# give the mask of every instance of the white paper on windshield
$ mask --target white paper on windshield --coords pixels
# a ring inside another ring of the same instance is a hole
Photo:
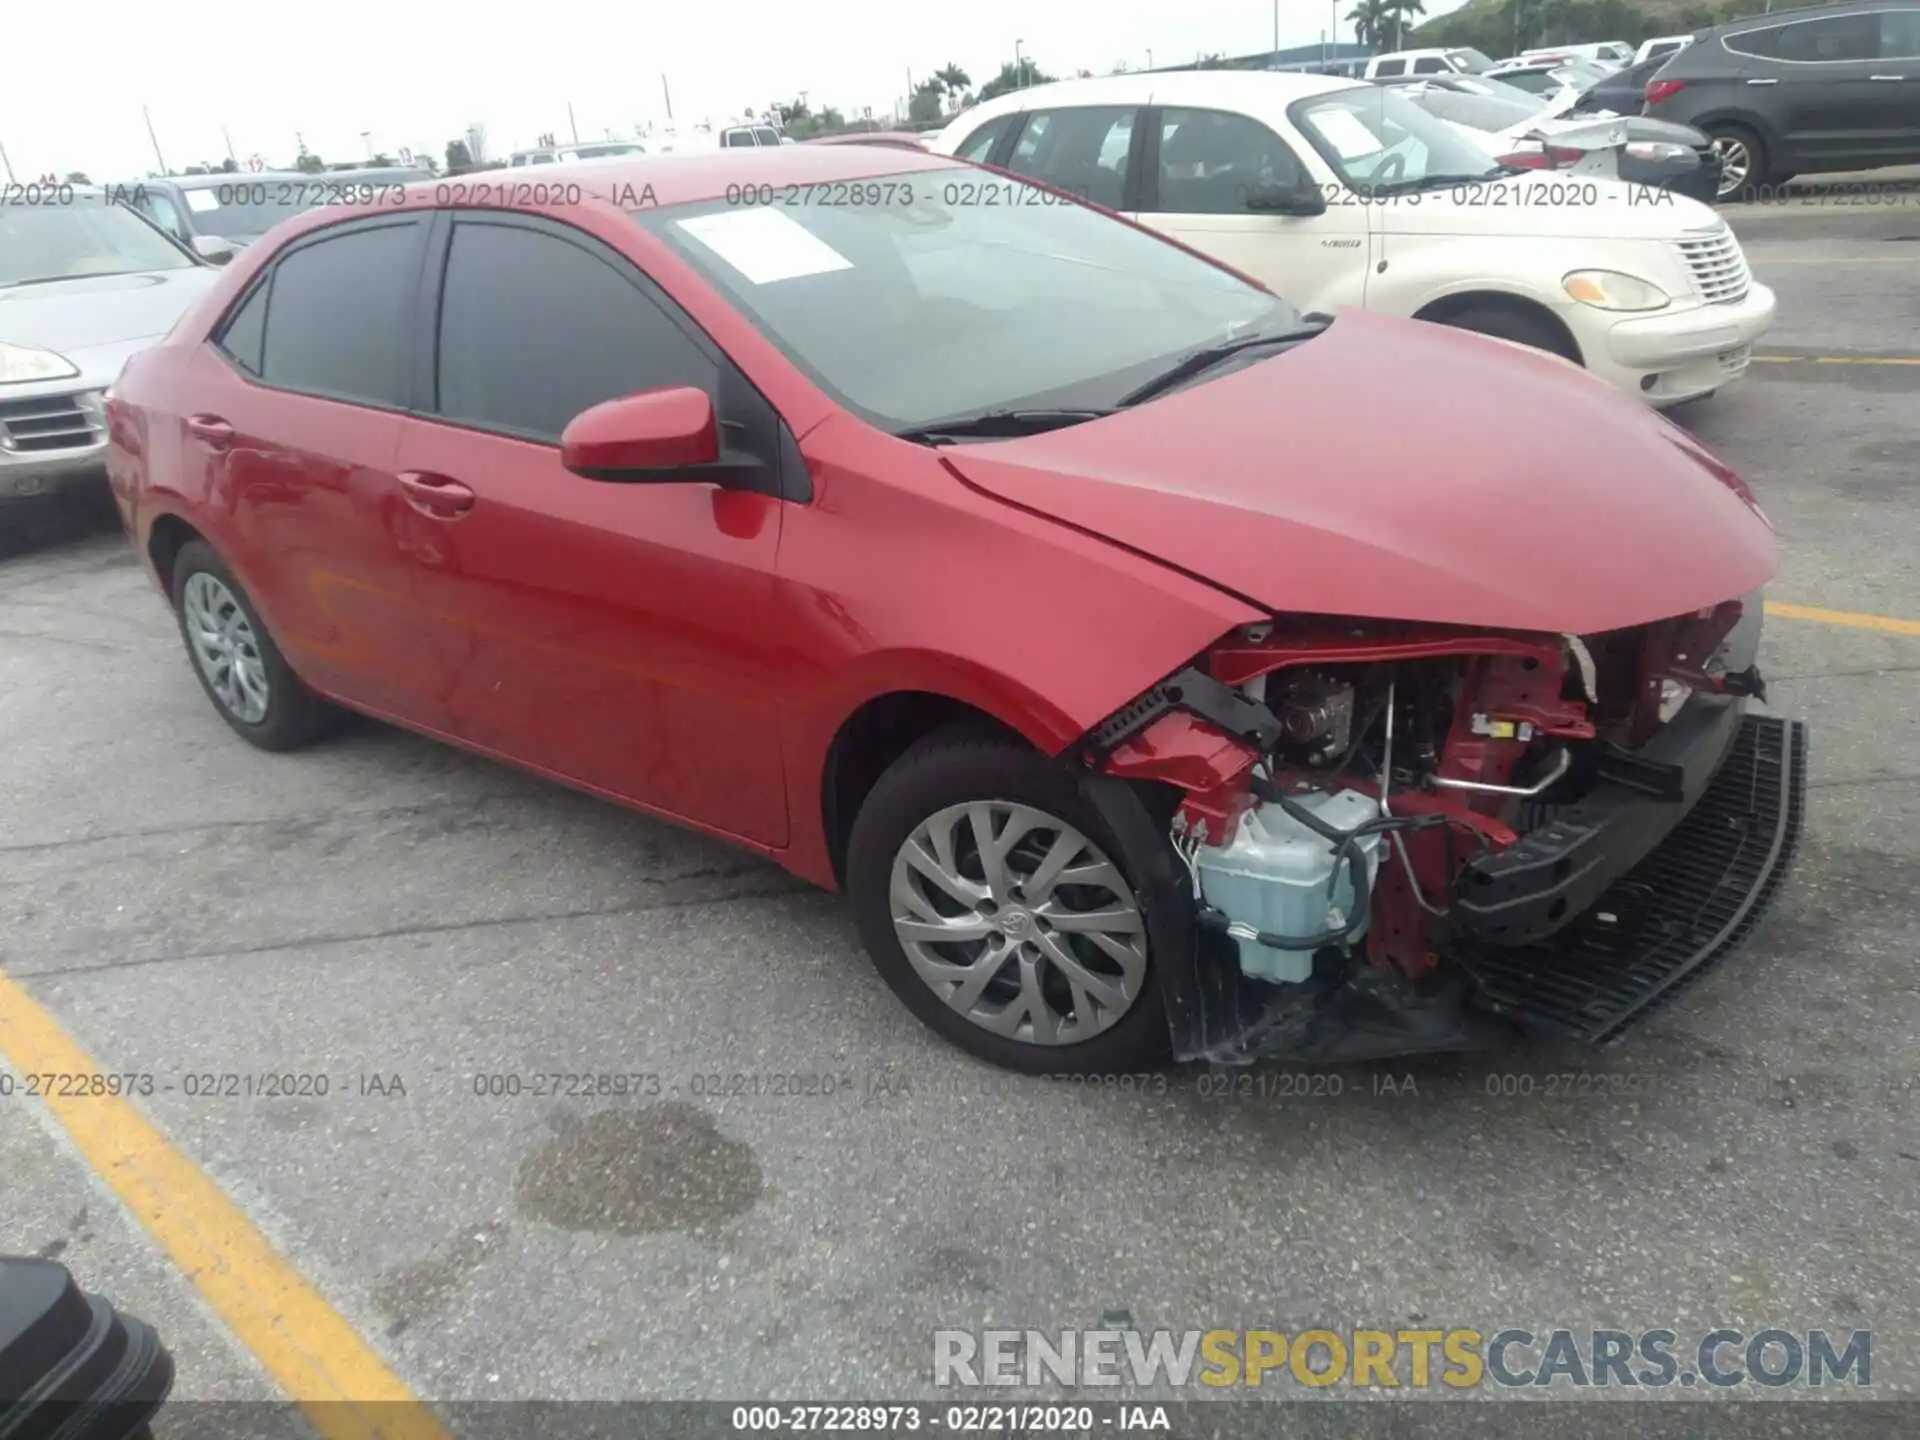
[[[1331,106],[1310,115],[1310,122],[1326,141],[1331,144],[1343,160],[1352,160],[1381,152],[1382,143],[1352,111]]]
[[[219,204],[216,190],[209,188],[190,189],[183,192],[187,206],[191,211],[203,213],[215,210]]]
[[[755,285],[852,268],[853,263],[780,210],[755,207],[676,221],[679,228],[704,245]]]

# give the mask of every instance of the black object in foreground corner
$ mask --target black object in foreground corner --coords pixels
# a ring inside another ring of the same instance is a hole
[[[38,1259],[0,1256],[0,1440],[145,1440],[150,1422],[172,1387],[175,1365],[154,1330],[142,1321],[119,1312],[104,1298],[83,1292],[64,1265]]]

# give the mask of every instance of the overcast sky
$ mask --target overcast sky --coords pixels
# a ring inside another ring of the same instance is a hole
[[[374,149],[443,145],[473,121],[483,121],[495,155],[532,144],[544,129],[566,139],[570,100],[581,138],[630,137],[636,124],[665,118],[661,74],[668,77],[675,120],[721,117],[806,92],[810,104],[885,113],[914,79],[955,61],[979,84],[1013,56],[1013,46],[1053,73],[1105,72],[1119,59],[1134,67],[1193,59],[1196,52],[1247,53],[1272,47],[1272,0],[1130,3],[1126,0],[970,0],[962,5],[911,0],[771,0],[613,5],[585,0],[543,0],[521,5],[428,6],[415,0],[335,0],[296,11],[251,0],[199,0],[185,7],[156,6],[149,0],[95,0],[81,9],[22,3],[8,7],[0,42],[10,57],[63,57],[59,63],[6,63],[0,90],[0,142],[17,180],[81,169],[97,181],[143,174],[157,165],[140,108],[148,106],[162,155],[173,169],[226,156],[225,126],[235,154],[287,165],[296,153],[296,132],[325,160],[357,158]],[[1318,44],[1333,8],[1318,0],[1279,0],[1280,44]],[[1431,14],[1454,8],[1455,0],[1428,0]],[[77,24],[91,40],[76,51]]]

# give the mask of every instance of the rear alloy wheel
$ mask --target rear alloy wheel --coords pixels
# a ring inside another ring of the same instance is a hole
[[[194,540],[181,548],[171,578],[180,631],[198,679],[221,716],[234,731],[263,750],[282,751],[303,746],[333,727],[340,713],[312,693],[293,674],[232,572],[209,545]]]
[[[1117,843],[1070,773],[1028,748],[1000,738],[947,737],[923,743],[881,776],[857,817],[848,853],[848,881],[864,942],[884,979],[923,1022],[976,1057],[1027,1073],[1090,1073],[1133,1070],[1157,1064],[1167,1050],[1167,1028],[1151,964],[1144,908]]]
[[[1708,133],[1722,166],[1716,197],[1720,201],[1749,198],[1766,177],[1764,145],[1754,133],[1741,126],[1728,124],[1709,127]]]

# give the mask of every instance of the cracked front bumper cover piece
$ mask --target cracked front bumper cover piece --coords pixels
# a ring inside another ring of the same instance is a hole
[[[1727,757],[1687,816],[1644,860],[1607,888],[1583,915],[1544,944],[1470,949],[1462,958],[1477,982],[1480,1003],[1529,1031],[1605,1045],[1616,1042],[1633,1026],[1682,993],[1730,955],[1754,928],[1788,870],[1801,832],[1804,813],[1806,729],[1799,721],[1747,715]]]

